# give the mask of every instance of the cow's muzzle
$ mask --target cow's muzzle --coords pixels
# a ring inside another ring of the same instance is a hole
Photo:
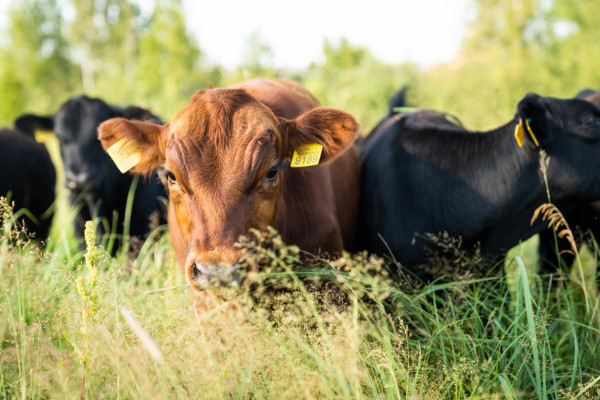
[[[188,278],[192,281],[191,284],[201,289],[208,287],[234,287],[241,286],[244,281],[246,276],[245,272],[239,263],[226,267],[213,264],[205,264],[194,262],[192,265]]]

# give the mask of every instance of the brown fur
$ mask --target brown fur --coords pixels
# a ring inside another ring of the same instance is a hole
[[[359,168],[357,152],[353,145],[359,126],[352,116],[342,111],[320,107],[315,98],[297,83],[272,79],[256,79],[225,89],[209,89],[197,93],[186,107],[179,112],[170,125],[161,126],[118,119],[107,121],[99,129],[99,137],[105,149],[125,136],[143,148],[142,160],[132,171],[147,174],[162,165],[176,177],[169,186],[170,198],[169,227],[177,259],[186,272],[188,279],[192,284],[191,268],[194,263],[226,266],[237,262],[240,254],[234,246],[240,235],[247,234],[252,227],[263,231],[269,224],[279,230],[284,240],[312,253],[335,252],[352,246],[357,215],[359,184]],[[294,148],[307,143],[320,143],[323,147],[320,165],[290,169],[289,164]],[[272,166],[278,166],[277,176],[272,183],[264,178]]]

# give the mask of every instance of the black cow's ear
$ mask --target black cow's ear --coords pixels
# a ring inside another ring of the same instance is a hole
[[[552,138],[551,130],[549,129],[548,116],[547,110],[540,101],[540,96],[533,94],[528,94],[518,103],[517,112],[523,134],[524,141],[534,148],[543,148],[551,142]]]
[[[31,114],[25,114],[15,119],[14,126],[15,130],[22,133],[30,136],[35,137],[36,130],[52,131],[54,127],[52,116],[39,116]]]

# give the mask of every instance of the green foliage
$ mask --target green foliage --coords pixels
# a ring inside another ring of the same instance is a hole
[[[599,398],[600,379],[600,338],[597,288],[587,289],[595,270],[595,255],[582,256],[583,272],[571,279],[563,274],[550,278],[536,275],[535,243],[513,250],[524,262],[509,261],[507,277],[422,285],[388,273],[396,268],[385,261],[365,254],[345,255],[337,260],[306,259],[299,249],[283,245],[275,233],[241,242],[249,257],[268,267],[255,277],[255,285],[236,292],[208,291],[197,295],[188,290],[175,262],[164,226],[154,232],[134,259],[124,252],[113,260],[89,241],[87,257],[65,231],[64,216],[55,225],[45,253],[31,244],[4,204],[0,240],[0,398],[77,398],[81,387],[81,353],[86,361],[84,395],[90,398],[454,398]],[[469,128],[480,129],[495,127],[512,117],[516,103],[527,92],[569,97],[584,87],[600,88],[597,17],[600,6],[595,1],[503,2],[496,0],[474,0],[476,15],[457,60],[425,71],[411,64],[387,65],[374,58],[369,50],[344,41],[323,44],[323,61],[314,63],[307,71],[294,71],[294,78],[301,82],[325,105],[345,109],[356,116],[366,134],[387,112],[387,101],[403,84],[410,84],[409,104],[455,113]],[[179,0],[156,0],[151,16],[143,16],[132,1],[26,0],[11,4],[7,42],[0,59],[0,94],[4,101],[0,121],[6,123],[25,110],[51,114],[66,97],[83,90],[121,104],[143,103],[168,120],[188,101],[192,93],[210,84],[218,86],[261,75],[288,77],[271,65],[271,47],[257,33],[248,40],[245,62],[230,75],[208,65],[186,27]],[[117,312],[125,305],[159,345],[164,361],[153,360]],[[63,22],[60,5],[72,4],[76,17]],[[93,324],[81,317],[93,308]],[[218,303],[211,310],[201,310],[209,302]],[[50,145],[58,161],[57,143]],[[87,269],[90,280],[81,278]]]
[[[236,68],[234,72],[227,77],[227,83],[236,83],[254,78],[267,76],[271,77],[275,77],[279,75],[272,65],[273,52],[270,45],[263,39],[259,31],[254,31],[245,42],[244,62]]]
[[[309,91],[325,106],[339,108],[347,111],[354,115],[361,124],[361,131],[366,135],[383,116],[387,115],[387,106],[389,98],[406,83],[413,83],[417,79],[418,71],[416,67],[410,64],[395,67],[384,64],[375,59],[367,49],[351,45],[343,38],[337,46],[328,42],[324,42],[324,51],[325,61],[320,64],[313,64],[309,70],[303,82]]]
[[[10,121],[17,115],[27,110],[38,110],[42,113],[54,111],[56,94],[70,91],[73,84],[72,74],[74,70],[73,65],[69,60],[64,46],[65,41],[61,34],[63,23],[59,8],[56,0],[25,0],[11,3],[8,26],[8,42],[0,51],[0,94],[3,100],[3,106],[0,110],[0,121]]]
[[[150,20],[145,28],[141,33],[139,44],[139,54],[137,64],[137,71],[134,81],[136,86],[133,90],[133,97],[145,102],[148,106],[160,113],[163,118],[171,119],[187,102],[196,91],[210,85],[219,86],[221,77],[218,69],[203,69],[201,52],[196,42],[190,35],[187,30],[182,12],[180,0],[157,0]]]
[[[221,75],[219,68],[204,68],[200,49],[187,30],[181,8],[181,0],[156,0],[154,10],[148,20],[132,1],[126,0],[68,0],[74,11],[74,17],[63,22],[63,4],[53,0],[27,0],[11,5],[10,22],[7,28],[8,44],[0,53],[0,93],[4,101],[0,114],[0,121],[11,125],[13,119],[23,112],[53,113],[65,99],[82,91],[89,95],[101,97],[108,102],[120,104],[141,104],[152,108],[157,114],[170,119],[188,100],[193,93],[211,83],[216,86],[220,85]]]
[[[31,244],[0,241],[0,395],[9,398],[77,398],[82,387],[79,345],[86,349],[84,398],[107,398],[364,398],[598,398],[600,372],[598,315],[586,310],[579,285],[565,280],[553,281],[555,288],[547,292],[547,279],[536,275],[517,258],[519,279],[491,278],[422,286],[388,274],[393,265],[368,254],[345,255],[333,261],[307,257],[296,248],[285,246],[275,231],[239,242],[249,260],[267,267],[252,277],[255,284],[234,292],[216,290],[193,294],[186,286],[167,242],[151,239],[137,258],[110,259],[95,245],[88,228],[85,266],[39,252]],[[155,361],[117,311],[123,307],[129,309],[165,356]],[[94,318],[86,320],[82,337],[82,312]],[[210,301],[214,307],[202,309]]]

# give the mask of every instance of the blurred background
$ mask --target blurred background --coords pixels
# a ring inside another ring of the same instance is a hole
[[[512,117],[517,101],[528,91],[556,97],[573,97],[581,88],[600,88],[600,29],[598,19],[600,4],[597,0],[459,0],[455,1],[427,0],[422,2],[381,0],[361,2],[331,0],[292,2],[261,0],[251,2],[175,0],[1,0],[0,125],[11,125],[14,118],[24,112],[53,114],[68,97],[82,93],[100,97],[111,104],[142,104],[168,122],[198,89],[226,85],[257,76],[274,76],[293,79],[303,83],[325,105],[347,110],[357,117],[365,134],[386,114],[388,98],[404,84],[410,85],[409,104],[454,113],[470,129],[491,129]]]

